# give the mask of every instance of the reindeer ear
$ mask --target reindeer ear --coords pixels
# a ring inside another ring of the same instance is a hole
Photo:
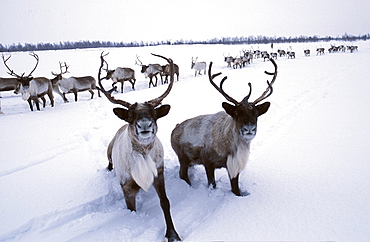
[[[114,108],[113,111],[117,117],[118,116],[121,119],[127,121],[125,122],[130,122],[128,112],[128,110],[121,108]]]
[[[256,106],[256,107],[258,111],[258,116],[260,116],[266,113],[268,110],[270,106],[270,102],[266,102],[264,103]]]
[[[156,119],[158,119],[165,116],[169,113],[170,109],[170,105],[163,105],[155,109],[156,113]]]
[[[236,106],[230,104],[225,102],[224,103],[223,101],[222,106],[226,112],[228,114],[233,117],[235,112]]]

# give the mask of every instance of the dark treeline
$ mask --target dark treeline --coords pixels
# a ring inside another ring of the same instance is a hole
[[[122,42],[100,41],[93,41],[63,42],[55,43],[21,44],[2,45],[0,42],[0,52],[36,51],[51,50],[79,49],[90,48],[101,48],[124,47],[141,47],[146,46],[169,45],[177,45],[208,44],[225,44],[229,45],[238,44],[257,44],[280,43],[300,43],[309,42],[332,41],[332,40],[339,41],[348,41],[348,42],[360,40],[366,40],[370,39],[370,34],[355,36],[344,34],[343,36],[337,37],[302,36],[296,37],[272,37],[260,36],[238,37],[231,37],[215,38],[208,40],[198,41],[190,40],[186,40],[151,42]]]

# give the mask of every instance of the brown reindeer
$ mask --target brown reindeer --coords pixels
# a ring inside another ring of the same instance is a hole
[[[6,60],[4,56],[2,57],[4,64],[9,71],[11,71],[7,73],[16,77],[19,84],[19,90],[16,90],[16,92],[21,92],[23,100],[28,101],[31,111],[33,111],[33,107],[32,100],[36,106],[37,110],[40,110],[39,103],[39,98],[43,99],[43,106],[45,109],[46,101],[44,95],[48,94],[52,108],[54,105],[54,99],[51,81],[47,78],[43,77],[32,78],[32,74],[36,69],[38,65],[39,61],[38,55],[34,53],[29,54],[34,57],[37,61],[35,66],[33,70],[26,76],[24,74],[20,75],[16,74],[6,63],[10,58],[10,55]]]
[[[104,78],[101,77],[101,71],[105,62],[104,57],[108,54],[101,53],[101,64],[98,76],[98,82],[101,90],[111,103],[122,105],[125,108],[114,108],[113,111],[118,117],[128,123],[120,128],[110,143],[107,152],[109,163],[107,169],[110,170],[114,169],[123,191],[128,210],[136,210],[136,195],[141,188],[147,192],[152,184],[157,192],[164,215],[167,227],[165,237],[170,241],[175,241],[180,240],[173,223],[170,212],[170,203],[166,195],[164,179],[164,153],[162,145],[156,134],[158,128],[157,123],[158,119],[167,115],[170,109],[170,105],[161,105],[162,101],[169,93],[172,88],[174,80],[173,65],[173,61],[162,56],[154,55],[167,60],[170,65],[171,75],[169,84],[166,91],[159,97],[143,103],[139,103],[131,104],[125,101],[114,98],[111,94],[112,90],[106,92],[101,82]]]
[[[193,165],[198,164],[203,164],[205,168],[209,185],[216,187],[214,173],[216,168],[226,167],[227,168],[231,184],[232,192],[237,195],[248,195],[248,193],[241,193],[239,187],[238,181],[240,172],[244,169],[248,160],[251,140],[255,137],[257,129],[257,118],[268,111],[270,103],[257,104],[272,94],[272,86],[275,81],[277,74],[277,66],[274,60],[270,59],[276,69],[273,73],[265,72],[266,74],[274,76],[271,83],[267,81],[268,87],[264,93],[252,103],[248,101],[251,94],[251,84],[248,83],[250,89],[248,95],[240,102],[238,102],[227,94],[223,89],[223,84],[227,77],[224,77],[218,86],[214,83],[213,79],[222,73],[211,75],[212,61],[209,67],[208,77],[211,83],[231,104],[225,102],[221,103],[224,110],[215,114],[203,115],[189,119],[177,125],[171,135],[171,144],[179,159],[180,165],[180,177],[190,185],[192,185],[188,176],[188,168]]]

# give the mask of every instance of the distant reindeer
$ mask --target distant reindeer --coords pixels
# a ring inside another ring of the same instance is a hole
[[[223,89],[223,84],[227,77],[222,78],[219,87],[214,83],[213,79],[222,73],[211,75],[212,61],[210,64],[208,74],[210,83],[218,91],[231,103],[223,102],[222,107],[226,110],[215,114],[203,115],[186,120],[176,126],[171,135],[171,144],[178,157],[180,164],[180,178],[184,180],[190,185],[192,185],[188,176],[188,168],[193,165],[198,164],[203,164],[205,168],[209,186],[216,187],[214,172],[216,168],[226,167],[229,175],[232,191],[237,196],[249,194],[240,192],[238,181],[240,172],[244,169],[249,158],[250,148],[250,143],[256,134],[257,128],[257,118],[267,112],[270,106],[269,101],[259,105],[256,105],[271,95],[273,91],[272,87],[277,76],[277,66],[274,60],[270,59],[275,68],[274,73],[266,72],[265,73],[273,76],[271,83],[267,81],[268,86],[265,92],[253,102],[249,102],[249,98],[251,94],[251,84],[248,83],[250,89],[248,94],[240,103],[228,95]]]
[[[134,90],[135,90],[134,86],[135,86],[136,79],[135,78],[135,72],[133,69],[125,67],[117,67],[117,68],[113,70],[109,70],[108,67],[108,63],[106,63],[106,69],[103,69],[107,72],[106,79],[112,79],[113,82],[112,86],[114,87],[117,82],[121,82],[121,93],[123,93],[124,82],[127,81],[131,83],[133,91]]]
[[[141,72],[142,74],[143,72],[146,78],[149,77],[150,81],[149,82],[149,89],[151,85],[156,88],[158,80],[157,75],[162,73],[162,66],[159,64],[155,64],[143,65],[138,56],[136,54],[137,60],[135,63],[135,64],[140,66],[142,67]],[[154,84],[153,80],[153,78],[154,76],[156,80]],[[163,82],[162,77],[161,75],[161,82]]]
[[[38,55],[34,53],[29,54],[34,57],[37,61],[35,66],[33,70],[26,76],[24,74],[20,75],[17,74],[5,63],[10,59],[11,55],[6,59],[2,54],[2,57],[4,64],[9,71],[8,74],[16,77],[19,84],[18,88],[16,88],[16,92],[21,92],[23,100],[28,101],[29,105],[31,111],[33,111],[33,106],[32,101],[36,105],[36,109],[40,111],[39,101],[40,97],[43,101],[43,107],[45,108],[46,104],[46,100],[43,95],[48,95],[52,108],[54,105],[54,98],[52,89],[52,85],[50,80],[44,77],[32,78],[32,74],[36,69],[38,65],[39,61]]]
[[[234,58],[233,57],[229,55],[227,56],[224,55],[224,60],[227,64],[227,67],[231,67],[231,65],[233,61]]]
[[[273,52],[271,53],[270,54],[271,58],[275,59],[276,61],[277,57],[278,54],[274,52]]]
[[[268,61],[270,59],[270,55],[271,54],[267,53],[267,51],[262,51],[261,53],[262,57],[264,60],[265,62],[267,58]]]
[[[164,98],[169,94],[174,82],[174,75],[173,60],[158,55],[154,55],[167,60],[170,65],[170,83],[164,93],[159,97],[143,103],[137,103],[131,104],[123,100],[116,99],[111,95],[111,91],[105,91],[101,81],[106,78],[101,78],[101,71],[105,62],[104,57],[107,55],[102,52],[100,57],[101,61],[98,76],[99,87],[104,94],[112,103],[121,105],[125,108],[114,108],[113,111],[118,117],[128,123],[120,128],[108,146],[107,152],[109,163],[107,169],[110,171],[114,168],[117,177],[123,191],[128,210],[136,211],[136,195],[141,188],[146,191],[153,185],[158,195],[166,223],[166,232],[165,237],[170,241],[178,241],[180,238],[175,229],[170,212],[170,203],[166,195],[164,179],[164,153],[162,144],[156,135],[157,129],[157,120],[167,115],[170,109],[170,105],[160,105]]]
[[[239,68],[242,68],[243,66],[243,62],[242,57],[236,57],[234,58],[233,59],[233,69],[237,69],[239,65]]]
[[[354,53],[352,52],[356,50],[357,52],[358,50],[358,46],[347,46],[347,49],[351,52],[349,53]]]
[[[50,72],[56,77],[52,79],[51,78],[52,85],[53,83],[53,88],[55,92],[60,93],[59,89],[59,87],[62,92],[62,95],[64,102],[68,102],[68,100],[65,95],[66,94],[70,93],[74,93],[75,99],[76,103],[78,99],[78,92],[87,91],[91,92],[91,99],[93,99],[94,95],[94,94],[93,90],[96,89],[96,82],[95,78],[91,76],[75,77],[64,78],[62,75],[66,73],[68,73],[68,67],[69,67],[64,61],[64,66],[59,61],[60,69],[60,73],[58,73]],[[98,89],[98,95],[100,98],[100,93]],[[63,70],[63,66],[65,68],[65,70]]]
[[[317,55],[322,55],[326,53],[324,53],[325,49],[326,48],[317,48],[316,51],[317,51]]]
[[[290,59],[295,58],[295,52],[291,51],[287,51],[288,60],[290,58],[292,58]]]
[[[204,70],[204,74],[206,74],[206,62],[197,62],[198,57],[197,56],[195,60],[194,59],[192,56],[191,65],[191,69],[194,69],[195,71],[195,78],[198,72],[199,75],[201,75],[201,70]]]
[[[284,50],[279,49],[277,52],[278,52],[280,58],[281,57],[286,56],[286,51]]]
[[[162,79],[164,75],[165,78],[164,84],[168,83],[168,76],[170,76],[170,65],[168,64],[164,65],[162,65],[161,79]],[[174,74],[176,74],[177,78],[177,82],[179,79],[179,68],[177,64],[173,64],[174,68]],[[163,82],[162,83],[163,85]]]
[[[309,49],[305,49],[304,52],[305,56],[310,56],[310,50]]]
[[[253,54],[248,51],[244,50],[242,50],[243,52],[242,60],[243,62],[243,67],[247,66],[245,65],[247,64],[251,64],[251,62],[253,59]]]

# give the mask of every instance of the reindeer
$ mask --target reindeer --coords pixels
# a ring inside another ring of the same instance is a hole
[[[137,60],[135,63],[135,64],[140,66],[142,67],[141,72],[142,73],[144,73],[146,79],[148,76],[150,80],[149,83],[149,89],[151,85],[156,88],[158,80],[157,75],[162,73],[162,66],[159,64],[155,64],[143,65],[138,56],[136,54]],[[154,85],[153,81],[153,76],[156,80]],[[163,82],[162,77],[161,75],[161,82]]]
[[[324,53],[325,49],[326,48],[317,48],[316,52],[317,50],[317,55],[321,54],[320,55],[326,54]]]
[[[304,52],[305,56],[310,56],[310,50],[309,49],[305,49]]]
[[[286,51],[284,50],[279,49],[277,52],[278,52],[280,58],[281,57],[282,57],[286,55]]]
[[[227,64],[227,67],[231,67],[231,65],[233,61],[234,58],[233,57],[229,55],[227,56],[224,55],[224,60]]]
[[[190,185],[192,185],[188,176],[188,167],[197,164],[203,164],[205,168],[209,186],[216,187],[214,172],[216,168],[226,167],[230,180],[232,192],[237,196],[248,195],[248,193],[241,193],[238,182],[240,172],[245,168],[249,156],[251,140],[255,137],[257,129],[257,118],[267,112],[270,106],[269,102],[257,105],[257,104],[271,95],[273,90],[272,87],[275,81],[277,74],[277,66],[274,60],[270,59],[276,69],[273,73],[265,72],[265,73],[274,77],[271,82],[267,82],[268,86],[265,92],[253,102],[248,101],[251,94],[251,85],[249,82],[249,94],[240,102],[238,102],[227,94],[223,89],[223,84],[227,77],[225,76],[218,87],[214,82],[213,79],[222,73],[211,75],[212,61],[209,67],[208,76],[211,83],[231,104],[225,102],[221,103],[225,111],[223,111],[213,114],[199,116],[186,120],[175,127],[171,135],[171,144],[178,157],[180,164],[180,178],[184,180]]]
[[[143,103],[139,103],[131,104],[123,100],[116,99],[111,95],[111,91],[105,91],[101,81],[105,78],[101,78],[101,71],[105,62],[104,58],[107,54],[101,52],[101,64],[99,69],[98,78],[99,88],[112,103],[121,105],[125,108],[114,108],[113,111],[118,117],[128,123],[119,129],[108,146],[107,154],[109,162],[107,168],[110,172],[115,167],[115,172],[123,191],[128,210],[136,211],[136,195],[141,188],[147,192],[152,184],[157,192],[164,215],[167,227],[165,237],[170,241],[180,240],[173,223],[170,212],[170,204],[165,191],[164,174],[164,153],[162,145],[156,135],[157,129],[157,119],[165,116],[169,113],[170,105],[163,105],[159,106],[165,97],[169,94],[174,82],[174,75],[173,60],[154,54],[152,55],[166,59],[170,66],[170,83],[164,93],[159,97]]]
[[[54,105],[54,98],[52,90],[52,86],[51,82],[48,78],[42,77],[32,78],[32,74],[36,69],[38,65],[39,61],[38,55],[34,53],[29,54],[34,57],[37,61],[35,66],[33,70],[26,76],[24,76],[24,73],[20,76],[10,69],[6,62],[10,59],[11,55],[6,59],[2,54],[2,57],[4,64],[9,71],[8,74],[15,76],[19,84],[15,91],[16,93],[21,92],[23,100],[28,101],[31,111],[33,111],[33,107],[32,100],[36,107],[38,111],[40,111],[39,98],[43,99],[43,107],[45,108],[46,104],[46,100],[44,97],[45,94],[47,94],[50,100],[52,108]]]
[[[291,51],[287,51],[288,60],[290,57],[292,60],[293,56],[295,59],[295,52]]]
[[[164,83],[166,83],[164,84],[168,83],[168,76],[170,76],[170,65],[168,64],[164,65],[162,65],[161,79],[162,79],[164,75],[165,79]],[[177,78],[177,82],[179,79],[179,68],[177,64],[173,64],[174,68],[174,74],[176,74]],[[162,83],[163,85],[163,82]]]
[[[277,59],[277,55],[279,55],[275,52],[271,52],[270,54],[271,58],[275,59],[276,60]]]
[[[93,99],[94,94],[93,89],[96,89],[96,82],[95,78],[91,76],[75,77],[64,78],[62,75],[68,73],[68,67],[69,67],[64,61],[64,66],[59,61],[60,68],[60,72],[59,74],[52,72],[51,73],[56,77],[52,79],[51,80],[54,91],[60,94],[60,89],[62,92],[62,96],[65,103],[69,102],[65,95],[65,94],[70,93],[74,93],[76,103],[78,99],[78,97],[77,92],[87,91],[86,90],[90,92],[91,94],[91,99]],[[98,95],[100,98],[100,93],[98,89]],[[63,66],[65,68],[65,70],[63,70]]]
[[[253,54],[247,51],[243,50],[241,51],[243,51],[242,62],[243,62],[242,65],[244,68],[246,65],[247,64],[251,64],[251,62],[253,59]]]
[[[134,90],[135,90],[134,86],[136,81],[135,76],[135,72],[133,69],[125,67],[117,67],[117,68],[113,70],[109,70],[108,67],[108,63],[106,63],[106,69],[103,69],[107,72],[106,79],[112,79],[113,82],[112,86],[114,87],[117,82],[121,82],[121,93],[123,93],[124,82],[127,81],[128,81],[131,83],[133,91]]]
[[[262,56],[262,58],[263,58],[265,63],[266,59],[269,60],[270,59],[270,55],[271,54],[267,53],[267,51],[263,51],[261,52]]]
[[[194,59],[192,56],[191,65],[191,69],[194,69],[195,71],[195,78],[197,74],[197,71],[200,76],[201,74],[201,70],[204,70],[204,74],[206,74],[206,62],[197,62],[198,57],[196,57],[195,61]]]

